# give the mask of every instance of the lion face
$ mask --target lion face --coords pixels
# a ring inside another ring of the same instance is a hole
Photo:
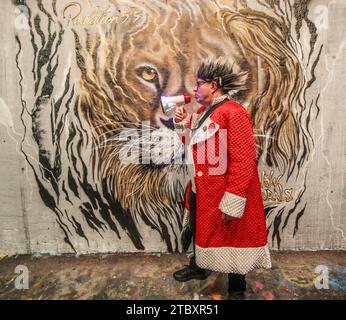
[[[107,51],[109,56],[104,57],[104,64],[99,64],[97,70],[93,63],[86,69],[95,71],[89,77],[87,73],[81,80],[81,93],[77,106],[83,110],[84,117],[95,133],[92,163],[98,162],[97,176],[110,190],[123,209],[130,213],[130,217],[135,219],[140,217],[158,231],[162,228],[157,222],[161,220],[166,221],[173,238],[179,233],[184,192],[188,179],[185,167],[180,160],[183,156],[184,148],[172,127],[171,119],[162,112],[160,105],[160,95],[178,95],[188,91],[193,97],[193,90],[200,61],[210,55],[228,56],[235,63],[241,60],[241,55],[235,49],[235,43],[228,40],[228,35],[223,30],[220,23],[215,28],[215,20],[213,26],[207,21],[203,22],[200,14],[193,19],[188,16],[179,18],[178,14],[171,14],[169,18],[161,17],[154,21],[147,18],[141,27],[128,25],[121,42],[116,44],[111,41],[106,41],[100,45],[94,55]],[[119,157],[125,145],[119,138],[126,131],[134,133],[135,137],[128,145],[132,161],[124,164]],[[186,35],[186,28],[193,29],[195,25],[200,31],[199,37],[192,33]],[[125,54],[118,54],[115,61],[114,54],[119,47],[124,49]],[[199,105],[193,99],[190,107],[191,111]],[[169,30],[173,25],[177,29],[173,35]],[[95,35],[94,42],[98,44],[98,35]],[[156,153],[154,149],[161,149],[162,153]],[[165,160],[163,164],[155,160]],[[94,61],[85,57],[85,61]],[[181,22],[176,25],[178,18]]]

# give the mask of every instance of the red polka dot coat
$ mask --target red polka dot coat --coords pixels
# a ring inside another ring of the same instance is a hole
[[[189,134],[184,136],[193,164],[194,177],[191,177],[196,194],[196,263],[202,268],[220,272],[245,274],[254,269],[271,267],[271,261],[267,243],[266,222],[256,159],[256,147],[253,133],[251,117],[244,107],[235,101],[227,101],[213,111],[198,129],[188,130]],[[189,125],[189,129],[194,126],[194,119],[200,117],[206,109],[203,105],[191,118]],[[187,194],[191,190],[192,184],[188,184]],[[189,209],[188,202],[186,206]]]

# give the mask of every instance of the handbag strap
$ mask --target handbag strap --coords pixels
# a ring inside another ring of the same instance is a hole
[[[204,122],[214,110],[220,106],[224,103],[230,100],[227,98],[214,105],[205,112],[203,116],[198,122],[197,126],[193,129],[196,130],[201,127],[201,126]]]

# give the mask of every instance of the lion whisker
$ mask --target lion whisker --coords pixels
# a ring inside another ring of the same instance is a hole
[[[142,126],[143,128],[143,126],[148,127],[155,129],[157,129],[156,127],[149,125],[148,125],[144,123],[143,122],[138,124],[138,123],[133,124],[135,123],[128,121],[117,121],[111,124],[108,123],[99,125],[94,127],[95,129],[98,128],[105,126],[107,126],[117,124],[127,124],[129,123],[133,125],[138,128]],[[131,129],[131,127],[128,128]]]
[[[130,130],[134,132],[145,132],[149,131],[152,132],[152,130],[148,129],[131,128],[121,128],[123,129],[118,128],[117,129],[109,130],[101,134],[97,137],[99,139],[105,135],[109,133],[121,130]],[[122,132],[119,133],[119,134],[120,135]]]
[[[256,135],[256,134],[252,136],[254,136],[267,137],[265,138],[276,140],[274,137],[271,137],[267,135],[258,135],[260,134]]]
[[[106,139],[106,140],[101,142],[100,145],[101,147],[104,144],[106,144],[111,141],[125,141],[122,139],[117,135],[111,138]],[[140,136],[140,137],[134,139],[130,139],[135,141],[133,142],[152,142],[154,141],[149,138],[151,137],[144,136]]]

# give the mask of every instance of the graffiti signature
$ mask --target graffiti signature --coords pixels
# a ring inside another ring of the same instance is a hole
[[[62,17],[67,20],[69,26],[72,22],[73,25],[86,25],[109,24],[114,23],[121,24],[126,22],[132,14],[134,16],[136,21],[138,18],[138,12],[131,13],[124,13],[117,15],[111,15],[110,12],[111,6],[109,6],[105,9],[101,9],[97,5],[93,10],[90,15],[81,16],[82,10],[83,9],[80,3],[76,2],[70,2],[63,7],[62,13]]]
[[[282,177],[282,174],[277,177],[273,176],[274,172],[272,171],[268,174],[264,171],[263,171],[261,176],[261,180],[263,200],[265,201],[284,202],[288,202],[292,200],[293,199],[293,195],[292,194],[293,190],[292,188],[288,189],[284,189],[280,181]],[[271,191],[270,188],[274,188]]]

